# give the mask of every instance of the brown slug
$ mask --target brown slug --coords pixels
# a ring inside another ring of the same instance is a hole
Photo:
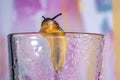
[[[46,18],[43,16],[42,16],[44,19],[41,25],[41,28],[39,32],[42,34],[50,35],[48,36],[43,35],[48,41],[50,45],[51,50],[50,54],[52,63],[55,71],[58,73],[61,69],[62,68],[65,61],[66,55],[66,41],[65,34],[63,30],[59,25],[54,19],[59,16],[61,15],[61,13],[52,18]]]

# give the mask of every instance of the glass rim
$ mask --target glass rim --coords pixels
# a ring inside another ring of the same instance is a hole
[[[104,34],[97,33],[85,32],[64,32],[62,33],[69,34],[86,34],[91,35],[100,36],[104,37]],[[11,33],[7,35],[20,35],[33,34],[42,34],[39,32],[20,32],[16,33]],[[53,32],[52,34],[54,34]]]

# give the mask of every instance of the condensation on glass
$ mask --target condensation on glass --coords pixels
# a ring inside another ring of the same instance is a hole
[[[50,57],[51,47],[49,43],[41,34],[37,33],[16,33],[8,35],[9,48],[9,52],[10,70],[10,74],[11,80],[104,80],[103,71],[103,52],[104,40],[104,36],[100,34],[88,33],[77,33],[67,32],[65,33],[66,43],[66,56],[65,61],[63,65],[61,70],[57,73],[54,70]],[[53,36],[59,38],[64,38],[61,36]]]

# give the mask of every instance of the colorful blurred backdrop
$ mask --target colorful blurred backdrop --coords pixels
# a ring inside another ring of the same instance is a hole
[[[105,58],[104,70],[105,80],[120,80],[120,76],[119,78],[120,72],[118,65],[116,68],[115,58],[115,54],[113,51],[113,35],[115,31],[114,31],[112,15],[113,10],[112,9],[112,0],[0,0],[0,80],[9,80],[8,58],[8,54],[7,41],[7,36],[9,33],[22,32],[38,32],[40,28],[40,25],[43,19],[42,16],[49,17],[54,17],[56,14],[61,13],[63,15],[57,18],[56,19],[64,30],[64,31],[75,32],[85,32],[100,33],[105,35],[105,39],[104,60]]]

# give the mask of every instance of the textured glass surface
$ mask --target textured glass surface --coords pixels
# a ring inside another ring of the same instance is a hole
[[[103,71],[103,52],[102,54],[104,40],[103,39],[103,35],[96,34],[78,33],[66,33],[65,36],[67,41],[66,54],[66,58],[61,70],[59,71],[61,72],[57,73],[55,72],[51,61],[50,54],[50,50],[51,46],[50,46],[48,41],[41,35],[36,33],[34,34],[31,33],[27,34],[15,34],[11,36],[11,46],[12,52],[10,57],[11,61],[11,65],[12,64],[10,68],[11,70],[11,78],[14,78],[14,80],[104,80]],[[55,36],[53,37],[64,38],[61,36]]]

